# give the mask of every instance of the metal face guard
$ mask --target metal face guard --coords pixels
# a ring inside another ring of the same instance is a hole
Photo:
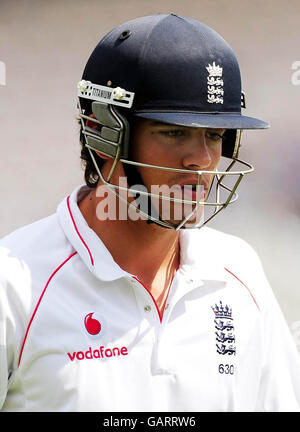
[[[202,201],[199,197],[195,200],[191,200],[179,199],[168,196],[154,194],[150,192],[146,192],[139,189],[130,188],[110,183],[111,171],[108,179],[104,178],[100,170],[94,157],[93,152],[89,149],[91,157],[93,161],[98,174],[102,182],[106,185],[121,199],[126,202],[128,206],[133,206],[135,210],[147,218],[164,227],[178,230],[181,229],[188,229],[199,228],[203,226],[230,204],[234,203],[238,199],[238,195],[236,191],[244,175],[251,173],[255,170],[252,165],[239,159],[233,159],[225,171],[197,171],[171,168],[167,167],[141,163],[128,160],[115,158],[113,168],[118,161],[130,165],[162,170],[167,171],[184,173],[197,175],[198,182],[198,186],[201,186],[201,180],[203,174],[213,175],[216,184],[215,189],[215,201]],[[194,205],[194,209],[178,224],[174,225],[142,211],[134,203],[127,200],[119,193],[121,191],[129,192],[131,193],[144,195],[150,198],[160,199],[182,204]],[[213,214],[199,224],[192,226],[187,226],[192,217],[196,214],[200,207],[213,207]],[[227,176],[236,177],[233,186],[229,187],[224,182]],[[230,171],[237,162],[247,168],[240,171]],[[228,196],[224,199],[220,198],[221,191],[225,192]],[[214,182],[212,182],[209,194],[210,196]]]
[[[79,109],[79,114],[82,125],[82,132],[85,138],[85,144],[88,149],[100,179],[106,185],[122,200],[126,202],[128,206],[133,206],[136,212],[138,212],[148,219],[164,227],[178,230],[180,229],[199,228],[208,222],[230,204],[234,202],[238,199],[238,195],[236,191],[244,175],[248,174],[254,171],[253,166],[235,157],[231,158],[225,158],[231,161],[228,166],[224,171],[197,171],[145,164],[134,161],[128,160],[129,134],[129,125],[127,120],[114,106],[98,101],[92,103],[92,110],[95,117],[88,116],[83,113],[80,106],[80,101],[78,101]],[[213,184],[215,182],[215,198],[213,202],[201,200],[198,194],[196,200],[175,199],[169,196],[159,195],[127,187],[112,184],[110,180],[119,161],[123,163],[137,167],[143,167],[181,173],[194,174],[198,181],[198,186],[201,186],[201,178],[203,174],[213,176],[215,180],[211,184],[210,190],[208,195],[210,196]],[[152,198],[176,202],[183,204],[189,204],[194,206],[193,210],[181,220],[179,224],[173,224],[144,212],[127,199],[126,199],[118,192],[123,191],[145,195],[149,198]],[[104,178],[98,166],[93,153],[94,151],[102,153],[114,159],[113,164],[107,179]],[[198,211],[200,207],[207,208],[212,208],[212,214],[199,224],[188,226],[188,223]],[[241,137],[241,131],[237,131],[234,154],[238,155]],[[92,121],[100,126],[99,130],[86,126],[84,120]],[[234,178],[235,175],[237,178],[232,186],[226,185],[225,180],[229,177]],[[236,163],[242,164],[243,169],[236,171],[230,171]],[[221,193],[227,193],[226,197],[221,197]]]

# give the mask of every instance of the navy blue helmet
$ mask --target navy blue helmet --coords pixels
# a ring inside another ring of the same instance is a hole
[[[83,131],[87,146],[91,152],[98,151],[128,164],[130,153],[130,123],[127,118],[139,117],[169,124],[202,128],[225,129],[222,148],[222,156],[232,159],[226,172],[215,172],[217,190],[221,187],[224,178],[228,175],[237,174],[237,181],[233,187],[227,190],[228,196],[223,202],[215,200],[216,212],[225,207],[236,199],[236,188],[244,174],[253,171],[253,166],[238,159],[240,146],[240,132],[244,129],[264,129],[270,126],[261,120],[243,115],[242,110],[245,106],[245,96],[242,91],[240,69],[234,52],[224,39],[216,32],[206,25],[193,19],[173,14],[158,14],[138,18],[121,24],[104,36],[95,48],[89,58],[78,86],[78,98]],[[85,121],[91,113],[99,126],[99,130],[87,127]],[[247,167],[247,171],[239,171],[232,173],[232,165],[237,161]],[[134,169],[131,161],[126,170],[129,179]]]

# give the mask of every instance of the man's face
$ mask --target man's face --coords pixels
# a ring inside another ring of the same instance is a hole
[[[169,125],[140,118],[136,123],[131,138],[131,150],[130,159],[137,162],[171,168],[188,170],[192,173],[184,173],[145,167],[137,167],[144,184],[149,192],[155,191],[155,186],[161,189],[163,196],[169,189],[171,196],[191,201],[200,197],[200,201],[204,201],[207,197],[213,178],[212,174],[206,173],[202,174],[201,179],[202,192],[198,196],[195,188],[199,180],[198,174],[191,171],[215,171],[220,159],[222,148],[222,137],[225,131],[224,129],[193,128],[174,125]],[[195,204],[186,206],[184,211],[178,211],[183,209],[183,204],[161,200],[159,204],[159,213],[160,217],[173,225],[178,225],[190,211],[195,209]],[[203,210],[200,206],[190,220],[193,224],[198,222]],[[163,205],[170,207],[169,215],[165,218],[163,214]]]

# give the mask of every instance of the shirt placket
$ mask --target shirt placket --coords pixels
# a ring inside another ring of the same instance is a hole
[[[168,348],[168,321],[176,304],[183,296],[204,282],[199,283],[190,273],[177,273],[174,279],[165,305],[165,309],[162,318],[155,301],[148,289],[135,277],[130,277],[130,284],[137,292],[137,299],[141,314],[152,328],[153,340],[152,338],[153,345],[151,361],[151,367],[153,375],[167,375],[174,374],[173,360],[170,356],[170,351]]]
[[[166,310],[162,318],[159,312],[157,305],[153,297],[149,291],[138,279],[134,277],[130,279],[130,283],[136,292],[136,296],[139,309],[144,322],[142,325],[145,329],[145,325],[151,328],[152,342],[151,367],[151,373],[154,375],[167,375],[171,373],[168,361],[165,333],[165,320]]]

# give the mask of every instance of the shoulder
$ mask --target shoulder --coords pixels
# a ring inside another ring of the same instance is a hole
[[[233,284],[247,289],[259,304],[265,303],[265,295],[273,295],[263,268],[261,260],[254,248],[247,242],[240,237],[206,227],[202,227],[198,232],[191,233],[192,240],[188,242],[191,247],[191,252],[194,257],[194,261],[201,272],[206,268],[205,274],[211,275],[211,279],[216,274],[228,281],[231,286]]]
[[[260,258],[253,246],[243,239],[237,236],[223,232],[210,228],[204,228],[201,235],[206,246],[212,256],[224,265],[225,268],[237,270],[242,274],[253,274],[253,269],[260,272],[263,272],[263,266]]]
[[[191,244],[195,253],[201,250],[206,252],[210,259],[218,260],[219,262],[223,262],[224,266],[229,263],[236,262],[243,264],[248,264],[252,262],[258,265],[261,262],[255,250],[250,244],[240,237],[207,227],[204,227],[199,230],[193,230]]]
[[[50,257],[53,250],[68,248],[69,243],[60,226],[58,219],[57,214],[52,215],[20,228],[8,235],[4,237],[0,240],[0,260],[8,260],[13,257],[26,260],[43,255]]]
[[[25,248],[31,247],[35,242],[38,237],[40,241],[46,241],[50,234],[49,230],[54,229],[56,235],[58,232],[58,226],[56,213],[52,215],[47,217],[39,220],[27,225],[20,228],[7,235],[0,240],[0,249],[7,248],[21,251]]]
[[[50,216],[23,227],[6,236],[0,240],[0,291],[1,301],[9,307],[14,309],[17,312],[28,314],[40,293],[41,288],[46,282],[50,275],[61,262],[69,256],[73,251],[72,247],[63,232],[58,221],[57,215],[54,214]]]

